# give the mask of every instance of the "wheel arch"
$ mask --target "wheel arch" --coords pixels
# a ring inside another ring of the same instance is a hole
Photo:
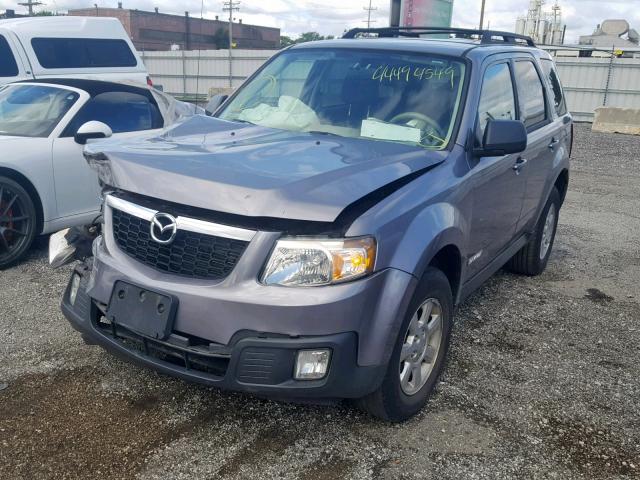
[[[453,301],[455,305],[460,291],[462,272],[462,255],[458,246],[451,243],[441,247],[432,257],[427,266],[436,268],[444,273],[449,282],[452,293]]]
[[[25,176],[16,170],[9,168],[0,166],[0,176],[4,176],[10,178],[21,185],[26,190],[33,200],[36,211],[36,231],[38,235],[42,232],[44,225],[44,212],[41,198],[37,190],[31,181]]]
[[[459,293],[463,275],[463,264],[465,237],[464,233],[466,220],[462,212],[455,206],[449,203],[442,202],[429,206],[412,219],[411,223],[404,228],[402,239],[395,246],[391,266],[410,273],[419,280],[430,266],[437,268],[443,272],[449,281],[455,304]]]
[[[563,204],[568,190],[569,180],[569,171],[565,168],[560,172],[555,181],[554,184],[560,195],[561,205]]]

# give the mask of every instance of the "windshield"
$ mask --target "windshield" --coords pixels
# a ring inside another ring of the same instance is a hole
[[[7,86],[0,90],[0,135],[6,135],[30,137],[48,137],[58,123],[79,97],[77,93],[68,90],[47,86],[21,84]]]
[[[432,149],[445,148],[452,133],[460,103],[465,67],[462,62],[426,54],[348,50],[308,50],[288,50],[278,56],[238,92],[219,115],[221,119],[245,122],[292,131],[317,132],[349,137],[408,143]]]

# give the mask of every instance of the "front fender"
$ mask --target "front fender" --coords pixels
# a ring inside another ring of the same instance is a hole
[[[447,203],[437,203],[429,206],[417,215],[413,219],[407,226],[401,239],[398,243],[390,262],[393,267],[410,273],[419,279],[435,255],[445,246],[455,245],[461,252],[464,240],[463,234],[465,221],[460,211],[452,205]]]

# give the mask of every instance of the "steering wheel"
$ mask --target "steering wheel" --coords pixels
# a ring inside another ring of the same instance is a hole
[[[410,122],[417,122],[417,125],[410,125],[421,129],[430,140],[437,140],[441,143],[443,143],[446,135],[443,133],[439,124],[432,118],[424,114],[417,112],[404,112],[395,116],[389,121],[390,123],[406,125]],[[427,127],[430,127],[431,131],[436,133],[432,133],[427,130]]]

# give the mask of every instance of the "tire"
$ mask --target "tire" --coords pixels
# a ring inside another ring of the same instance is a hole
[[[381,386],[373,393],[356,401],[359,407],[372,415],[389,422],[402,422],[413,416],[423,408],[435,386],[444,365],[449,345],[453,316],[453,302],[451,288],[447,278],[440,270],[429,267],[420,282],[413,296],[403,322]],[[416,317],[423,320],[429,304],[432,308],[431,314],[425,325],[427,340],[422,342],[419,335],[412,335]],[[416,371],[411,367],[420,361],[419,353],[423,343],[427,347],[420,368],[423,380],[419,383],[405,370]],[[408,357],[408,361],[402,361],[409,351],[410,336],[416,342],[416,351]],[[440,310],[440,336],[435,337],[435,313]],[[401,381],[403,371],[409,382]],[[433,362],[427,362],[428,357],[433,358]],[[437,344],[437,351],[432,350]],[[422,315],[418,315],[422,307]]]
[[[31,246],[36,235],[37,215],[34,203],[30,195],[19,183],[8,177],[0,176],[0,270],[6,269],[19,261],[25,254]]]
[[[508,270],[514,273],[532,276],[540,275],[546,268],[549,258],[551,254],[556,233],[559,213],[561,205],[561,198],[558,190],[554,187],[551,192],[535,230],[534,234],[526,245],[515,255],[510,259],[506,266]]]

